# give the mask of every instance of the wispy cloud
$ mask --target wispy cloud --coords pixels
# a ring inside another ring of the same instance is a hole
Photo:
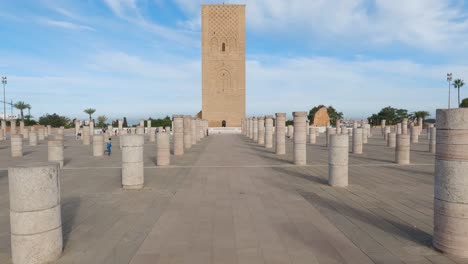
[[[112,11],[112,12],[118,16],[123,16],[130,11],[132,12],[136,12],[137,10],[137,5],[136,0],[103,0]]]
[[[333,0],[321,1],[299,0],[257,0],[253,1],[239,0],[232,0],[227,3],[246,4],[247,27],[255,32],[261,32],[291,35],[295,35],[301,38],[313,40],[313,42],[340,40],[341,41],[357,41],[377,45],[401,44],[412,47],[438,51],[444,51],[447,47],[465,49],[468,45],[468,18],[465,7],[461,1],[453,0],[377,0],[373,1],[363,0]],[[182,0],[173,0],[188,17],[186,22],[180,25],[199,26],[195,23],[200,15],[199,8],[201,3],[212,3],[220,1]]]
[[[96,30],[92,27],[88,26],[70,22],[67,21],[55,20],[47,18],[42,18],[44,19],[40,19],[40,22],[45,25],[55,27],[66,29],[77,30],[85,30],[94,31]]]

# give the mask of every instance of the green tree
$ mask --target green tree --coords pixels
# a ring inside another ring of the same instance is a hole
[[[381,121],[382,120],[386,120],[386,124],[390,125],[394,125],[399,122],[400,122],[405,118],[409,118],[408,110],[404,109],[400,109],[394,108],[390,106],[388,106],[383,108],[376,114],[371,115],[373,116],[368,117],[368,123],[372,125],[380,125]]]
[[[460,79],[456,79],[453,84],[453,85],[457,90],[458,88],[458,105],[460,105],[460,88],[464,86],[464,81]]]
[[[465,98],[465,100],[464,98],[459,106],[460,107],[464,108],[468,108],[468,98]]]
[[[24,122],[24,115],[23,110],[28,108],[29,105],[22,101],[18,101],[18,102],[14,104],[14,107],[18,109],[19,111],[20,109],[21,118]]]
[[[39,124],[45,126],[50,125],[53,127],[59,127],[63,126],[67,128],[71,127],[71,124],[70,119],[64,116],[57,115],[55,112],[54,114],[50,115],[51,114],[46,114],[43,116],[39,118]]]
[[[103,115],[101,116],[99,116],[97,117],[98,121],[97,127],[101,127],[102,128],[106,127],[107,124],[105,123],[107,119],[107,117]]]
[[[124,117],[123,120],[123,127],[125,127],[123,128],[128,127],[128,125],[126,117]]]
[[[112,120],[111,124],[113,128],[114,127],[118,127],[118,120]]]
[[[168,116],[164,117],[166,118],[160,119],[161,118],[157,119],[149,118],[150,121],[151,119],[151,126],[154,127],[171,127],[172,125],[172,121],[170,117]]]
[[[337,119],[343,119],[344,116],[342,112],[338,112],[333,106],[328,106],[330,107],[327,107],[327,113],[330,119],[330,124],[335,124]],[[310,119],[310,124],[313,124],[314,120],[315,114],[319,109],[327,106],[322,105],[321,105],[313,107],[309,112],[308,117],[309,121]]]
[[[330,106],[328,107],[327,108],[327,112],[329,116],[331,125],[332,124],[335,124],[337,120],[343,119],[343,113],[341,112],[336,111],[336,109],[332,107],[334,106]]]
[[[89,120],[92,120],[92,113],[93,115],[96,111],[96,109],[90,108],[86,109],[85,108],[84,112],[89,115]]]
[[[292,120],[287,120],[285,123],[286,126],[293,125],[294,125],[294,121]]]

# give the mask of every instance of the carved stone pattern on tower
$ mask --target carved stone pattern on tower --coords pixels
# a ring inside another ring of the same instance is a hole
[[[226,121],[228,126],[240,126],[240,120],[245,117],[245,6],[241,5],[204,5],[202,8],[202,84],[203,88],[202,97],[202,108],[203,118],[208,120],[210,126],[221,126],[222,121]]]

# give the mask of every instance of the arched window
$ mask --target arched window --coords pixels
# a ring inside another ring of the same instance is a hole
[[[225,52],[226,48],[225,43],[222,43],[222,52]]]

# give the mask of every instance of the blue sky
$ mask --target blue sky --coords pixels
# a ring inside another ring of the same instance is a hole
[[[247,111],[249,115],[261,115],[279,112],[306,111],[318,104],[332,105],[350,118],[364,118],[388,105],[401,108],[430,111],[447,106],[447,92],[446,72],[453,72],[455,78],[468,79],[468,1],[450,0],[245,0],[223,2],[246,4],[247,42]],[[112,118],[126,117],[131,118],[159,117],[169,114],[196,114],[201,108],[200,21],[200,4],[222,2],[189,0],[0,0],[0,74],[8,76],[7,100],[25,101],[31,104],[33,116],[38,117],[45,113],[60,113],[72,118],[86,118],[83,109],[90,107],[97,108],[96,115],[105,115]],[[461,98],[468,97],[468,87],[464,87]],[[452,88],[452,101],[456,100],[456,91]]]

